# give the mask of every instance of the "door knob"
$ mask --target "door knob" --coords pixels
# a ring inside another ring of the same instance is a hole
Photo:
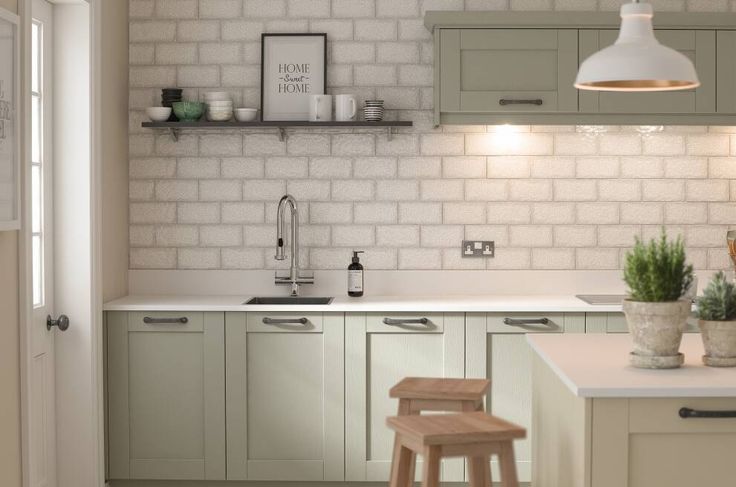
[[[51,330],[52,327],[57,326],[60,331],[64,331],[68,329],[70,323],[69,319],[66,315],[62,314],[55,321],[49,314],[47,317],[47,330]]]

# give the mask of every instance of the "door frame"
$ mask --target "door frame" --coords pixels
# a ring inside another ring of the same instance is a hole
[[[101,100],[101,49],[102,31],[101,0],[82,0],[90,5],[90,110],[90,233],[91,253],[90,258],[91,308],[91,349],[87,351],[90,355],[91,370],[79,372],[88,376],[93,394],[91,426],[95,438],[94,445],[87,445],[88,450],[96,452],[96,458],[87,464],[90,470],[88,477],[97,479],[96,486],[78,486],[83,487],[100,487],[105,485],[104,450],[104,423],[102,314],[101,243],[101,132],[99,128]],[[21,84],[20,88],[22,137],[20,146],[21,162],[21,229],[19,233],[19,295],[20,350],[21,454],[23,486],[28,487],[30,468],[29,428],[30,350],[30,335],[28,331],[33,311],[30,218],[30,177],[31,133],[31,94],[29,82],[31,78],[31,31],[32,15],[31,0],[18,0],[18,13],[20,17],[21,61]]]

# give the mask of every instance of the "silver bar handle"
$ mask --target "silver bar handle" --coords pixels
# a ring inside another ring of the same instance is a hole
[[[697,410],[689,408],[684,407],[679,410],[678,414],[682,419],[695,418],[704,418],[708,419],[713,418],[736,418],[736,411],[731,410],[719,411],[709,411]]]
[[[188,317],[168,318],[160,318],[144,317],[143,322],[147,324],[184,324],[188,323]]]
[[[382,321],[384,324],[394,326],[398,325],[417,324],[427,325],[430,321],[425,317],[414,319],[396,319],[385,317]]]
[[[308,323],[308,319],[305,317],[289,319],[277,319],[266,317],[265,316],[262,320],[263,323],[268,325],[287,324],[300,324],[304,325]]]
[[[542,99],[507,99],[501,98],[503,99],[499,99],[499,105],[503,106],[508,105],[528,104],[540,106],[544,103]]]
[[[503,321],[505,325],[514,326],[518,326],[535,325],[539,324],[543,325],[552,326],[548,318],[530,319],[515,319],[506,317]]]

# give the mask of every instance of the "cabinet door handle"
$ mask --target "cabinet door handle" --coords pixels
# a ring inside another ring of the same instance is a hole
[[[268,325],[287,324],[301,324],[303,325],[308,323],[308,319],[306,317],[287,319],[277,319],[266,317],[265,316],[262,320],[263,323]]]
[[[499,105],[503,106],[507,105],[522,104],[527,104],[540,106],[544,103],[542,99],[507,99],[501,98],[503,99],[499,99]]]
[[[679,410],[679,416],[684,419],[693,418],[736,418],[736,411],[732,410],[716,411],[709,411],[697,410],[689,408],[684,407]]]
[[[384,324],[394,326],[398,325],[415,324],[420,324],[425,325],[429,323],[429,321],[426,317],[415,319],[396,319],[385,317],[382,321]]]
[[[143,322],[147,324],[184,324],[188,323],[188,318],[186,317],[164,318],[160,318],[144,317]]]
[[[512,326],[540,325],[543,325],[553,327],[554,325],[548,318],[530,319],[515,319],[506,317],[503,321],[505,325]]]

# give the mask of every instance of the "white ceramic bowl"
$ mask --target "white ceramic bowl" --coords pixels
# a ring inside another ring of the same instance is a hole
[[[207,102],[208,107],[213,108],[225,108],[232,109],[233,105],[233,101],[210,101],[212,102]]]
[[[217,122],[220,121],[229,121],[232,117],[232,112],[226,113],[212,113],[208,112],[206,115],[208,120]]]
[[[204,94],[205,102],[218,101],[231,101],[231,95],[227,92],[208,92]]]
[[[234,112],[236,120],[243,122],[247,122],[254,121],[257,113],[257,109],[253,108],[236,108]]]
[[[167,121],[171,115],[172,109],[171,107],[147,107],[146,110],[146,115],[154,122],[160,122]]]

